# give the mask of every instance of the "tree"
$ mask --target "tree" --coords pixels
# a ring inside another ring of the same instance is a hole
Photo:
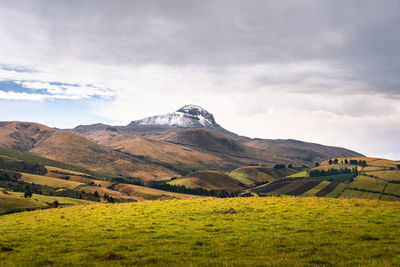
[[[338,164],[338,159],[334,159],[333,163],[336,164]]]
[[[94,197],[97,197],[95,198],[99,197],[99,194],[96,190],[94,193]]]
[[[283,164],[277,164],[273,167],[276,169],[284,169],[287,167]]]
[[[320,164],[319,162],[315,162],[315,166],[317,167],[321,165]]]
[[[331,165],[333,162],[331,158],[328,163]]]
[[[288,168],[293,168],[293,166],[294,165],[290,164],[289,163]]]
[[[345,164],[348,164],[349,163],[347,159],[345,159]]]
[[[398,167],[399,170],[400,168],[400,164],[396,166]]]
[[[58,200],[54,200],[52,204],[54,208],[60,207],[59,206],[59,201]]]
[[[24,192],[24,197],[27,198],[31,198],[32,197],[32,193],[29,189]]]

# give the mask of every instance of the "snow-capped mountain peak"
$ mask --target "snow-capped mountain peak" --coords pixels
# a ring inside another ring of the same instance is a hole
[[[224,130],[221,126],[217,124],[212,114],[199,106],[193,105],[186,105],[172,113],[167,114],[148,117],[144,119],[131,122],[128,126],[132,127],[139,126],[164,126],[176,128],[207,128],[219,130]]]

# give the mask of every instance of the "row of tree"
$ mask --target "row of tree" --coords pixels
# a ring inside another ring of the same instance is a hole
[[[182,185],[171,185],[164,182],[150,182],[148,185],[149,187],[166,191],[188,194],[197,195],[208,196],[212,196],[222,198],[233,197],[237,197],[239,194],[239,192],[232,192],[224,190],[208,190],[201,188],[188,188]]]
[[[359,166],[365,167],[366,165],[367,167],[367,162],[364,160],[347,159],[343,159],[345,160],[341,160],[341,164],[360,165]],[[335,158],[336,159],[331,159],[327,162],[331,165],[332,164],[338,164],[339,160]]]
[[[309,172],[309,176],[312,177],[330,176],[334,175],[347,174],[353,173],[354,178],[355,177],[358,175],[358,171],[357,168],[349,169],[351,168],[347,168],[339,169],[331,168],[327,170],[321,169],[323,170],[318,169],[310,170]]]

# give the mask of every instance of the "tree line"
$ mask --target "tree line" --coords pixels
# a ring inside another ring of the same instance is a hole
[[[171,185],[164,182],[160,182],[154,181],[153,182],[149,182],[148,186],[152,188],[173,192],[180,193],[196,195],[207,196],[212,196],[222,198],[235,197],[239,196],[239,192],[232,192],[224,190],[208,190],[201,188],[189,188],[182,185]]]
[[[354,178],[355,177],[358,175],[358,171],[357,168],[349,169],[351,168],[347,168],[339,169],[331,168],[327,170],[321,170],[317,169],[311,170],[309,172],[309,176],[312,177],[330,176],[335,175],[348,174],[353,173]]]
[[[367,161],[365,160],[346,159],[342,160],[341,159],[341,164],[360,165],[359,166],[365,167],[366,165],[367,167]],[[338,164],[338,159],[334,158],[336,159],[331,159],[327,162],[331,165],[332,164]]]

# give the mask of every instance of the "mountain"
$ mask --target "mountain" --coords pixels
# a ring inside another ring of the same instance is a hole
[[[70,130],[63,130],[51,128],[37,123],[23,122],[0,122],[0,146],[22,151],[28,152],[62,162],[83,166],[95,170],[117,175],[129,176],[146,180],[167,180],[173,177],[181,177],[200,170],[216,170],[225,172],[247,165],[272,165],[278,163],[291,164],[295,166],[308,165],[334,157],[355,157],[363,155],[343,148],[332,147],[292,140],[253,139],[231,133],[218,124],[212,114],[199,106],[187,105],[172,113],[149,117],[142,120],[132,121],[128,126],[112,126],[104,124],[82,125]]]
[[[187,156],[184,151],[189,149],[197,152],[213,156],[200,159],[196,157],[190,158],[200,163],[191,166],[214,168],[226,171],[245,165],[258,164],[290,163],[296,165],[310,165],[317,161],[321,161],[332,157],[363,156],[356,152],[342,148],[321,145],[294,140],[253,139],[235,134],[225,129],[217,122],[212,114],[201,107],[194,105],[187,105],[172,113],[148,117],[144,119],[133,121],[126,126],[112,126],[103,124],[81,125],[71,130],[99,144],[119,149],[130,154],[147,156],[154,160],[165,158],[160,147],[168,147],[170,151],[182,151],[176,154]],[[133,139],[139,136],[145,138],[147,145],[153,141],[164,142],[145,150],[140,148],[139,139]],[[177,157],[177,162],[182,162],[182,158]],[[216,162],[215,157],[219,158]],[[158,152],[159,156],[155,156]]]
[[[172,128],[206,128],[215,130],[223,132],[229,132],[223,128],[215,121],[214,117],[211,113],[199,106],[193,105],[185,105],[176,111],[172,113],[167,114],[148,117],[144,119],[133,121],[126,126],[132,129],[139,128],[142,126],[151,126],[156,127],[158,126]]]

